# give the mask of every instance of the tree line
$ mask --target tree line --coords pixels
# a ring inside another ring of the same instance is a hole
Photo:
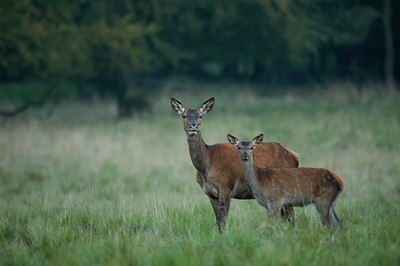
[[[201,0],[197,1],[177,0],[113,0],[95,1],[83,0],[77,1],[57,0],[0,0],[0,82],[28,80],[41,80],[49,84],[68,81],[77,84],[78,90],[86,84],[91,84],[97,94],[109,94],[116,98],[123,114],[130,91],[129,86],[139,90],[141,80],[150,77],[164,77],[178,73],[194,77],[218,79],[222,78],[250,80],[280,84],[303,83],[333,79],[370,80],[394,80],[399,67],[395,46],[399,46],[400,24],[392,14],[399,5],[398,1],[382,0],[294,0]]]

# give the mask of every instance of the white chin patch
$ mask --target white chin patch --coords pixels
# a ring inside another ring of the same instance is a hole
[[[196,135],[197,135],[198,132],[194,130],[191,130],[190,132],[189,130],[187,134],[191,136]]]

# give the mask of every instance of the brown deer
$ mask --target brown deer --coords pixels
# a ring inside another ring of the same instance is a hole
[[[259,204],[266,208],[270,216],[277,217],[282,206],[289,205],[295,207],[301,207],[312,203],[315,205],[324,226],[329,227],[336,227],[340,225],[340,221],[335,212],[334,207],[334,203],[337,197],[344,187],[344,184],[340,177],[327,169],[319,168],[261,168],[253,164],[253,148],[256,154],[259,144],[262,143],[263,134],[258,135],[251,141],[241,141],[228,133],[227,137],[230,143],[236,146],[239,150],[241,160],[245,179],[252,191],[255,198]]]
[[[197,171],[196,178],[197,182],[209,198],[211,203],[216,217],[216,222],[221,233],[224,229],[228,213],[231,198],[240,199],[254,199],[253,194],[244,179],[239,155],[235,147],[228,143],[222,144],[207,145],[201,136],[200,127],[203,115],[212,110],[215,100],[211,98],[203,103],[199,109],[186,109],[183,104],[174,98],[171,98],[171,103],[172,109],[178,113],[182,117],[189,147],[189,151],[192,162]],[[260,167],[297,167],[300,159],[296,153],[275,142],[264,142],[259,145],[259,149],[255,153],[255,164]],[[293,223],[295,222],[295,214],[293,208],[289,206],[281,209],[281,216]]]

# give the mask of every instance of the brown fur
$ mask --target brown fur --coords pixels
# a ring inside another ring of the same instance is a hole
[[[176,112],[182,116],[189,146],[189,153],[193,164],[197,171],[196,180],[203,190],[208,196],[213,207],[219,230],[223,231],[227,217],[231,198],[242,199],[254,199],[253,195],[244,178],[241,164],[239,154],[236,148],[229,144],[222,144],[206,145],[201,135],[200,127],[202,116],[212,109],[215,100],[212,98],[203,103],[202,107],[198,109],[185,109],[180,102],[173,98],[171,98],[171,106]],[[299,163],[299,158],[296,153],[275,142],[266,142],[260,144],[260,148],[255,154],[255,164],[261,167],[297,167]],[[290,207],[286,208],[282,208],[282,216],[294,223],[295,215],[293,208]]]
[[[255,167],[257,180],[265,195],[274,200],[282,200],[286,197],[302,197],[308,195],[312,197],[322,197],[331,191],[336,194],[343,190],[343,182],[337,175],[326,169],[322,168],[292,168],[288,169],[278,168],[261,168]]]
[[[239,182],[245,185],[245,180],[243,174],[239,153],[236,148],[231,145],[226,143],[227,144],[218,144],[207,146],[201,158],[205,161],[210,163],[205,166],[208,176],[212,177],[213,181],[218,184],[231,190],[233,190],[235,184]],[[255,161],[255,165],[262,167],[285,167],[289,168],[298,166],[298,158],[294,156],[280,144],[275,142],[262,142],[254,153]],[[244,196],[240,195],[232,194],[232,198],[243,199],[254,199],[250,190]]]
[[[344,189],[344,183],[342,179],[336,174],[332,172],[331,173],[336,180],[338,182],[340,191],[343,191]]]
[[[344,184],[341,178],[333,172],[323,168],[262,168],[257,166],[253,160],[264,135],[260,134],[252,142],[246,141],[239,142],[234,136],[228,135],[229,141],[239,149],[245,178],[258,202],[267,209],[270,215],[275,217],[279,215],[279,210],[284,206],[301,207],[313,203],[316,207],[321,217],[322,223],[326,226],[338,226],[341,222],[335,213],[333,204],[340,192],[343,191]]]

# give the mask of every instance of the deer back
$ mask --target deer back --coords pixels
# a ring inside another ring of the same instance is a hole
[[[254,162],[255,166],[262,168],[270,167],[271,168],[289,168],[298,167],[299,163],[299,156],[294,152],[288,149],[279,143],[277,142],[263,142],[256,146],[258,147],[253,151]]]
[[[209,156],[209,164],[208,175],[213,177],[215,181],[226,185],[233,186],[237,179],[244,183],[243,171],[239,153],[236,147],[230,144],[215,144],[207,147]],[[295,153],[290,151],[280,144],[275,142],[262,142],[254,151],[254,162],[257,167],[264,168],[269,167],[286,168],[297,167],[299,162]]]
[[[277,198],[287,195],[293,196],[312,195],[317,197],[323,194],[328,190],[337,190],[341,191],[343,188],[343,182],[339,177],[328,170],[323,168],[257,168],[257,178],[260,185],[266,194],[273,195]]]

